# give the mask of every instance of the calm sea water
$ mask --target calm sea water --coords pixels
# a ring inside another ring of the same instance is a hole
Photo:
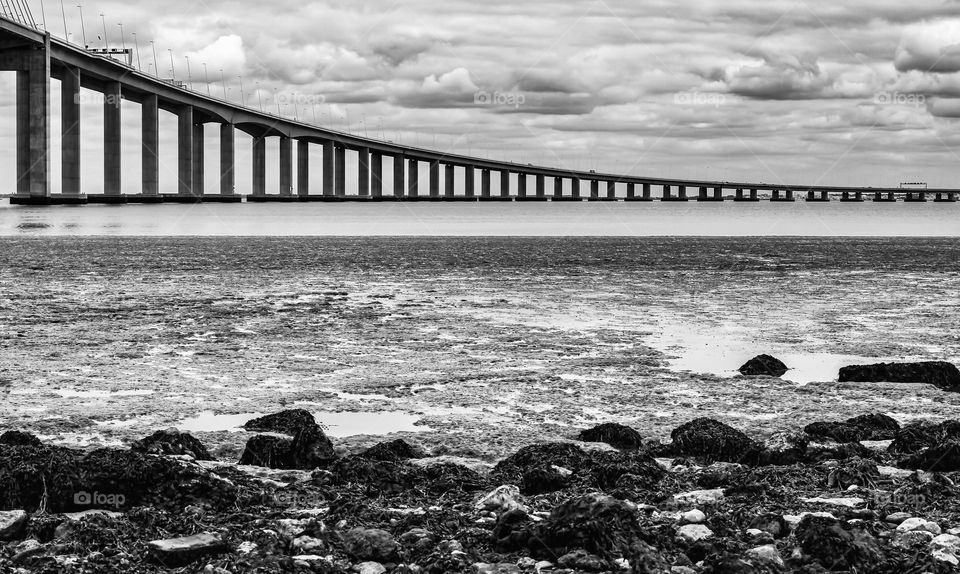
[[[873,236],[960,237],[960,204],[899,204],[783,203],[592,203],[487,203],[465,204],[384,203],[374,204],[233,204],[30,207],[10,206],[5,200],[0,205],[0,236],[102,235],[155,236],[606,236]]]

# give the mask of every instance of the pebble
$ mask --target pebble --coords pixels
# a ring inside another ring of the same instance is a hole
[[[928,521],[922,518],[913,517],[903,521],[896,529],[901,532],[908,531],[923,530],[931,533],[935,536],[941,534],[941,529],[939,525],[931,521]]]
[[[473,566],[473,571],[477,574],[521,574],[520,568],[516,565],[512,563],[499,563],[495,564],[483,563],[475,563]]]
[[[688,542],[695,542],[706,539],[711,538],[714,534],[709,528],[700,524],[690,524],[679,527],[678,531],[678,537]]]
[[[369,561],[358,564],[356,568],[359,574],[383,574],[387,572],[386,568],[378,562]]]
[[[816,517],[829,518],[836,520],[836,518],[832,513],[826,512],[804,512],[798,515],[783,515],[783,517],[792,530],[794,529],[805,516],[811,515]]]
[[[900,512],[890,514],[885,517],[885,522],[892,524],[898,525],[911,517],[910,513]]]
[[[916,547],[928,545],[934,538],[933,534],[925,530],[920,530],[902,531],[898,530],[895,534],[891,542],[894,546],[908,550]]]
[[[541,560],[534,565],[534,569],[538,574],[544,570],[549,570],[554,568],[554,564],[551,562],[545,560]]]
[[[690,511],[683,513],[680,519],[682,524],[700,524],[706,521],[706,516],[703,512],[698,509],[695,509]]]
[[[752,548],[746,552],[746,556],[752,561],[775,566],[779,568],[784,567],[784,563],[775,545],[769,544]]]
[[[939,561],[947,563],[955,567],[960,565],[960,560],[955,555],[945,551],[941,550],[935,550],[931,552],[932,558]]]

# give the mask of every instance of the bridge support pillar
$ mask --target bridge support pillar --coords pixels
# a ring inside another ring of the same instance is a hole
[[[104,194],[108,196],[121,196],[121,175],[122,171],[121,152],[121,84],[117,82],[110,82],[105,85],[103,110],[104,114]]]
[[[440,168],[440,161],[432,160],[429,165],[428,183],[429,193],[431,198],[439,197],[440,193],[440,178],[439,174]]]
[[[178,194],[182,196],[193,195],[193,143],[194,135],[193,106],[185,105],[178,110]]]
[[[578,177],[572,177],[571,180],[571,185],[572,197],[577,199],[581,198],[581,179]]]
[[[335,195],[339,197],[344,197],[346,193],[346,149],[342,144],[337,144],[335,147]]]
[[[415,159],[410,159],[409,162],[408,187],[408,197],[415,198],[419,196],[419,161]]]
[[[554,177],[554,193],[553,195],[555,199],[561,199],[563,196],[563,178],[559,177]]]
[[[687,196],[686,186],[682,185],[681,185],[679,186],[678,187],[678,200],[682,201],[686,201],[688,199]]]
[[[787,190],[786,193],[786,201],[792,202],[795,201],[794,191],[792,190]]]
[[[537,174],[535,182],[536,190],[536,198],[546,198],[545,176],[541,174]]]
[[[404,155],[395,155],[393,158],[393,170],[394,174],[393,178],[394,196],[397,197],[404,197],[406,190],[406,168]]]
[[[616,199],[616,181],[607,181],[607,189],[606,191],[607,199]]]
[[[16,159],[17,195],[28,197],[30,201],[46,201],[50,194],[50,124],[49,120],[50,102],[50,41],[48,35],[43,50],[32,50],[24,51],[18,64],[16,78]]]
[[[455,166],[452,164],[446,164],[445,167],[444,196],[449,198],[455,196]]]
[[[358,195],[362,197],[368,197],[370,194],[370,153],[369,148],[363,147],[357,149],[358,159]]]
[[[491,196],[491,170],[488,168],[483,168],[481,172],[481,197],[488,198]]]
[[[255,197],[264,197],[266,194],[266,142],[265,137],[255,136],[252,140],[252,195]]]
[[[722,201],[724,200],[723,193],[723,188],[719,187],[715,187],[713,191],[713,199],[716,201]]]
[[[159,192],[159,154],[158,97],[155,93],[145,96],[141,104],[142,137],[141,152],[142,162],[141,193],[145,196],[157,196]]]
[[[772,201],[780,201],[780,190],[776,189],[772,190]]]
[[[370,179],[371,183],[371,195],[375,198],[381,198],[383,195],[383,155],[377,152],[373,152],[371,155],[371,175]]]
[[[651,184],[643,184],[642,191],[642,198],[645,200],[652,200],[652,195]]]
[[[322,184],[324,196],[333,196],[335,192],[335,183],[336,179],[335,166],[335,158],[334,145],[332,141],[326,139],[322,146],[322,159],[323,179]]]
[[[670,185],[662,185],[662,200],[666,201],[672,199],[672,191]]]
[[[527,174],[523,173],[518,173],[518,177],[517,179],[518,183],[517,196],[519,198],[527,198]]]
[[[65,195],[81,195],[81,135],[80,112],[80,68],[68,67],[65,71],[61,87],[61,193]]]
[[[627,199],[635,199],[636,195],[635,183],[628,183],[627,185],[627,189],[626,193]]]
[[[750,201],[757,201],[759,200],[758,195],[758,190],[756,189],[750,189],[750,196],[749,194]]]
[[[706,201],[708,198],[708,188],[702,185],[699,189],[698,201]]]
[[[204,145],[205,127],[203,123],[196,123],[193,128],[193,175],[192,179],[193,189],[193,195],[197,197],[202,197],[205,192],[205,160]]]
[[[599,180],[592,180],[590,183],[590,200],[599,199]]]
[[[291,197],[293,191],[292,140],[286,136],[280,136],[279,141],[279,195],[283,197]]]
[[[471,164],[464,167],[465,189],[465,193],[466,197],[471,198],[475,197],[475,168]]]
[[[308,197],[310,192],[310,160],[309,162],[310,146],[309,141],[300,138],[297,142],[297,195],[302,198]]]
[[[235,127],[231,124],[220,124],[220,194],[226,196],[235,194]]]
[[[511,196],[511,187],[510,172],[506,170],[501,170],[500,175],[501,179],[500,186],[500,197],[507,198]]]

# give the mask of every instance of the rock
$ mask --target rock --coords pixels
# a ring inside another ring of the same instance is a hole
[[[709,490],[703,490],[693,491],[677,494],[673,496],[673,500],[680,505],[686,505],[699,506],[715,504],[721,501],[725,497],[723,489],[711,489]]]
[[[671,446],[674,453],[678,455],[703,458],[708,463],[717,461],[738,463],[752,461],[759,459],[760,446],[743,433],[716,420],[705,418],[699,418],[678,427],[672,431],[671,436],[673,442]]]
[[[44,552],[45,546],[36,540],[32,539],[28,539],[20,543],[13,547],[13,555],[10,561],[16,564],[22,564],[31,558]]]
[[[383,565],[378,562],[370,561],[366,561],[368,562],[363,562],[357,565],[357,570],[358,574],[383,574],[387,572],[387,570]]]
[[[249,439],[238,464],[260,466],[276,469],[288,469],[311,470],[328,465],[336,458],[333,446],[318,425],[303,425],[291,439],[269,435],[257,435]]]
[[[678,538],[688,543],[692,543],[711,538],[714,536],[713,531],[701,524],[687,524],[679,528],[677,534]]]
[[[915,530],[911,531],[895,531],[891,543],[896,547],[907,550],[924,548],[930,544],[934,537],[933,533],[923,530]]]
[[[771,465],[782,466],[796,464],[805,460],[809,439],[805,433],[797,432],[777,432],[763,442],[759,460],[760,465]]]
[[[960,439],[960,421],[952,420],[947,420],[940,423],[935,423],[920,421],[905,425],[895,436],[893,441],[888,448],[888,452],[896,454],[914,454],[952,439]]]
[[[519,489],[515,486],[511,485],[504,485],[497,488],[493,491],[481,497],[475,504],[475,508],[479,510],[485,510],[499,513],[506,512],[513,510],[519,510],[526,511],[526,507],[520,502],[521,497]]]
[[[960,553],[960,537],[949,534],[940,534],[933,539],[930,544],[931,550],[941,550],[956,554]]]
[[[851,459],[831,470],[828,476],[827,482],[829,488],[844,490],[848,489],[852,486],[865,486],[873,484],[881,478],[878,466],[873,461],[858,459]]]
[[[688,511],[682,514],[680,520],[682,524],[700,524],[706,521],[706,516],[701,510],[696,509]]]
[[[637,449],[641,447],[643,443],[641,435],[635,430],[629,427],[615,423],[605,423],[580,432],[577,438],[581,441],[586,442],[594,442],[605,443],[619,449]]]
[[[951,439],[928,448],[916,454],[905,457],[897,461],[897,466],[904,469],[921,470],[928,472],[952,472],[960,470],[960,439]]]
[[[898,525],[911,517],[910,513],[902,512],[899,512],[890,514],[885,517],[884,521],[891,524]]]
[[[487,480],[476,471],[462,465],[451,463],[437,463],[422,467],[425,477],[426,487],[429,492],[441,495],[451,492],[474,492],[487,487]]]
[[[960,559],[958,559],[956,555],[940,550],[933,550],[931,553],[931,557],[935,560],[946,563],[954,567],[960,566]]]
[[[427,453],[420,447],[416,447],[401,439],[391,441],[379,443],[363,452],[359,456],[370,459],[377,460],[395,462],[400,462],[405,460],[425,458]]]
[[[746,551],[745,555],[747,559],[757,565],[766,566],[772,566],[776,568],[784,568],[784,563],[775,545],[770,544],[753,548]]]
[[[293,539],[290,544],[291,549],[298,554],[321,554],[326,550],[326,546],[322,540],[310,536],[302,535]]]
[[[20,431],[11,430],[0,434],[0,445],[17,446],[24,446],[41,447],[42,443],[39,438],[32,434]]]
[[[520,568],[516,565],[512,563],[499,563],[495,564],[483,563],[475,563],[473,566],[473,571],[477,574],[520,574],[521,572]]]
[[[404,533],[399,537],[399,541],[403,546],[421,550],[430,549],[434,544],[436,540],[436,536],[430,531],[420,528],[414,528]]]
[[[344,549],[351,558],[362,561],[390,562],[396,557],[400,546],[387,531],[379,529],[353,528],[343,535]]]
[[[247,421],[242,427],[248,431],[265,432],[272,432],[294,436],[302,429],[317,426],[315,417],[309,412],[303,409],[293,409],[284,411]]]
[[[206,533],[191,536],[178,538],[152,541],[147,544],[150,555],[157,562],[168,568],[182,567],[204,557],[229,552],[229,547],[218,535]]]
[[[753,358],[738,369],[741,374],[749,376],[761,376],[781,377],[788,371],[788,367],[781,361],[769,355],[764,354]]]
[[[327,477],[336,485],[348,484],[352,483],[364,485],[374,494],[393,494],[403,492],[425,482],[425,470],[409,465],[368,459],[357,456],[349,456],[337,460],[329,469],[329,477],[327,473],[314,472],[314,482],[323,482],[323,477]]]
[[[526,495],[535,495],[551,493],[564,489],[569,483],[568,477],[560,473],[554,465],[548,468],[537,468],[528,470],[523,474],[521,482],[521,492]]]
[[[561,567],[574,569],[579,571],[594,572],[609,570],[609,565],[607,561],[597,556],[581,550],[576,550],[563,555],[558,559],[558,563]]]
[[[825,498],[818,497],[813,498],[803,498],[803,502],[810,504],[820,504],[834,506],[840,506],[850,508],[855,508],[863,505],[867,502],[864,499],[855,497]]]
[[[859,442],[865,440],[892,440],[900,429],[899,424],[892,418],[881,413],[872,413],[851,418],[843,422],[816,422],[808,425],[803,429],[807,434],[820,439],[826,438],[835,440],[841,443]]]
[[[831,513],[827,512],[804,512],[798,515],[783,515],[783,519],[791,529],[796,529],[804,518],[810,516],[835,521],[838,519]]]
[[[666,474],[665,469],[658,464],[655,459],[643,453],[635,451],[626,452],[597,452],[591,453],[588,463],[590,467],[589,475],[593,486],[606,491],[612,490],[620,486],[620,479],[628,474],[636,478],[631,485],[638,489],[652,489]]]
[[[918,362],[916,363],[885,363],[869,365],[854,365],[841,368],[839,375],[839,382],[879,382],[902,383],[925,383],[932,384],[944,390],[953,391],[960,388],[960,371],[953,364],[945,362]]]
[[[514,454],[498,463],[491,473],[491,478],[502,484],[520,484],[523,476],[528,471],[556,466],[576,471],[588,463],[590,457],[584,450],[574,444],[566,443],[539,443],[522,448]]]
[[[493,528],[491,535],[497,549],[502,552],[512,552],[527,547],[530,535],[528,528],[532,521],[526,512],[516,509],[505,512],[499,516]]]
[[[214,459],[206,448],[200,441],[189,434],[180,432],[175,428],[156,432],[151,435],[133,443],[131,450],[136,453],[159,455],[188,455],[197,460],[209,461]]]
[[[278,469],[288,469],[290,464],[292,440],[285,438],[267,435],[256,435],[248,440],[238,464]]]
[[[803,553],[819,563],[827,569],[832,571],[845,569],[868,572],[872,571],[872,566],[882,560],[878,543],[868,531],[839,521],[833,518],[808,515],[801,519],[794,532],[798,544]]]
[[[535,572],[538,574],[544,570],[548,570],[553,569],[554,566],[552,562],[544,560],[540,560],[535,563],[534,568]]]
[[[21,538],[25,532],[29,521],[29,516],[24,510],[14,510],[12,511],[0,511],[0,541],[9,541]]]
[[[773,513],[766,513],[754,517],[749,524],[749,529],[756,529],[770,534],[773,538],[778,539],[788,536],[790,532],[790,528],[785,519],[781,515]]]
[[[812,441],[808,445],[806,456],[807,462],[817,462],[831,460],[844,460],[852,458],[863,458],[867,459],[876,457],[878,455],[858,442],[850,443],[841,443],[833,441],[817,442]]]
[[[929,532],[936,536],[941,534],[941,528],[937,523],[923,519],[924,518],[915,517],[902,521],[897,528],[897,531],[902,532],[906,532],[920,530]]]

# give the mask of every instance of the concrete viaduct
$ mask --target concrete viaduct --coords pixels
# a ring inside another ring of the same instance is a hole
[[[773,201],[830,201],[832,196],[844,201],[957,201],[960,190],[805,186],[667,179],[567,170],[449,154],[360,137],[269,114],[204,94],[144,73],[113,58],[87,50],[7,18],[0,18],[0,70],[16,71],[16,192],[10,203],[34,205],[91,203],[238,202],[245,198],[236,191],[235,160],[235,129],[252,136],[252,193],[245,197],[249,201],[717,201],[729,198],[746,202],[768,197]],[[80,105],[81,87],[104,93],[104,187],[101,193],[85,194],[80,175],[81,140]],[[123,99],[140,103],[142,116],[142,192],[133,195],[121,193],[121,111]],[[178,193],[159,193],[158,118],[161,108],[178,117]],[[50,182],[51,78],[61,81],[61,127],[62,193],[52,195]],[[204,193],[204,124],[220,125],[219,193]],[[266,138],[279,137],[279,193],[268,193],[266,174]],[[310,149],[322,153],[322,193],[310,193]],[[357,153],[358,172],[347,174],[346,153]],[[390,162],[392,188],[384,187],[385,158]],[[355,176],[358,193],[347,196],[347,180]],[[428,165],[426,181],[421,182],[421,165]],[[297,166],[293,166],[293,143],[298,147]],[[458,174],[463,183],[461,194],[455,187]]]

